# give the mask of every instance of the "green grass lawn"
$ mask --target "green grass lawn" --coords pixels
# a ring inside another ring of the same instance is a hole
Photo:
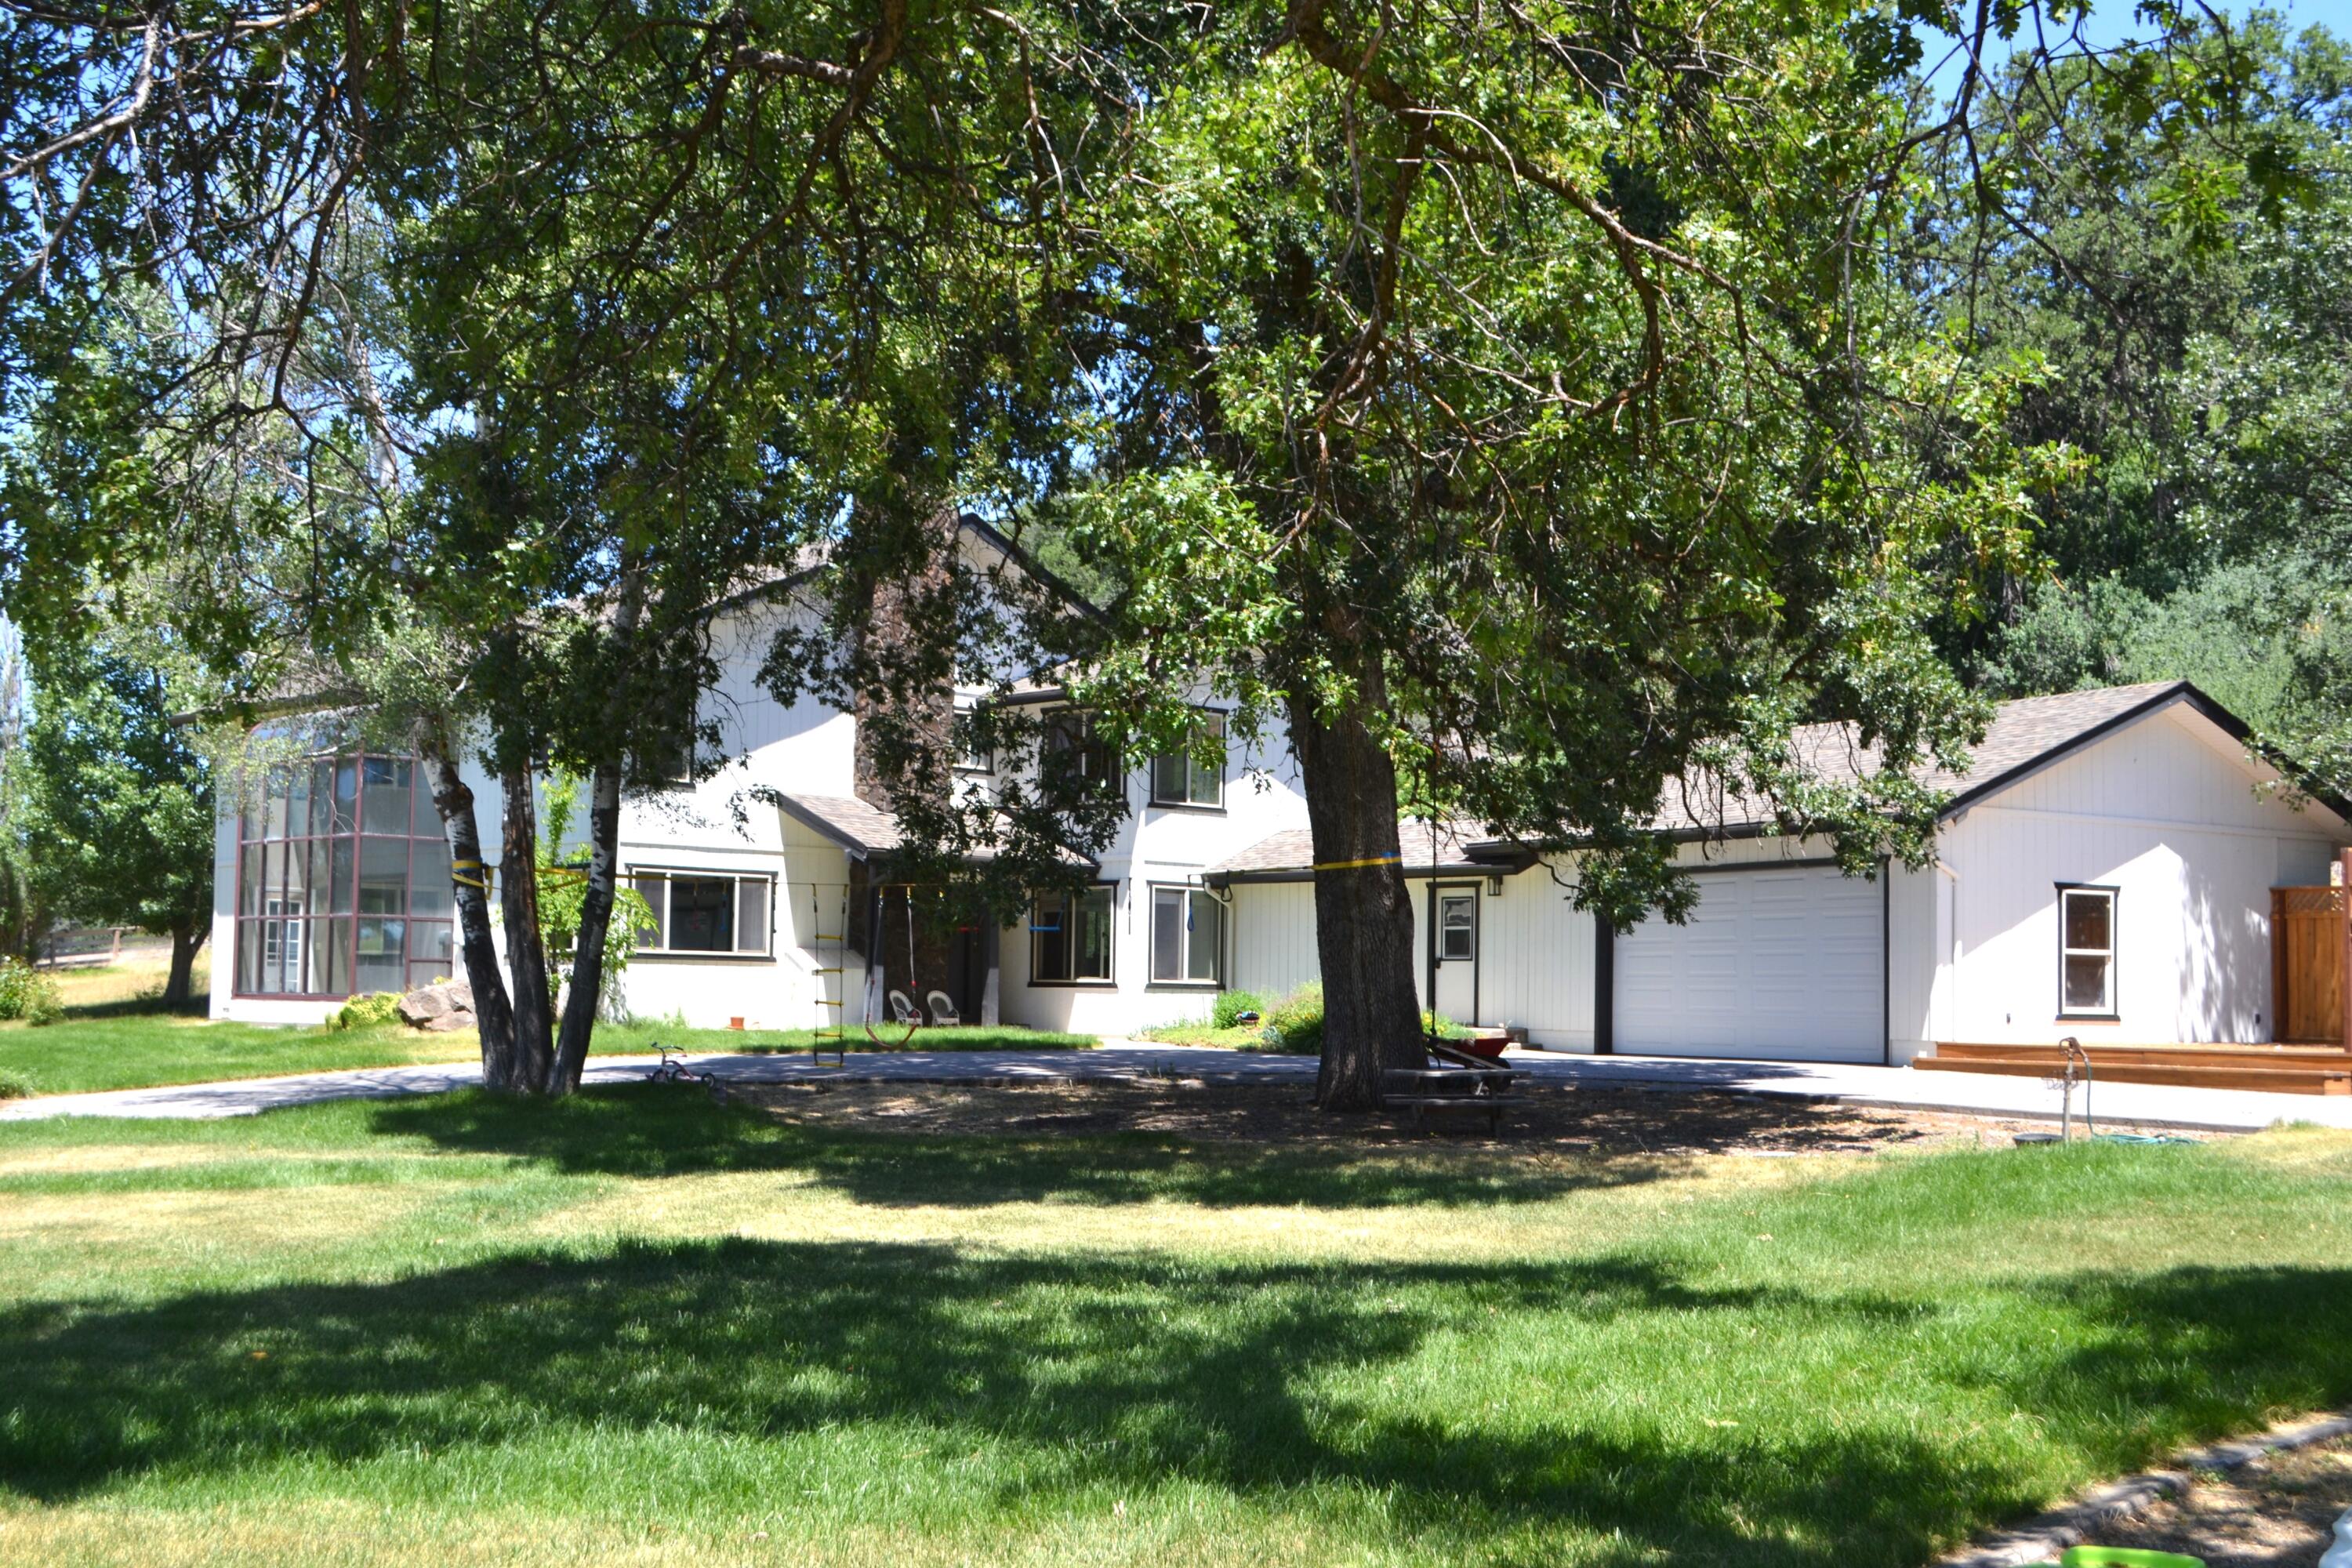
[[[160,1012],[161,975],[126,965],[66,972],[61,980],[68,1014],[62,1022],[39,1027],[0,1023],[0,1092],[41,1094],[133,1088],[317,1071],[479,1060],[479,1043],[471,1029],[432,1035],[398,1026],[341,1031],[212,1022],[202,1016]],[[812,1032],[688,1029],[656,1021],[599,1026],[591,1054],[639,1054],[658,1043],[695,1052],[807,1050]],[[1095,1037],[1005,1027],[964,1026],[919,1030],[904,1048],[933,1050],[1075,1048],[1093,1046]],[[879,1048],[859,1030],[851,1030],[852,1050]],[[887,1042],[900,1034],[895,1027],[880,1030]]]
[[[506,1563],[1764,1564],[1851,1568],[1921,1563],[1950,1541],[2189,1442],[2352,1398],[2352,1137],[2293,1131],[2215,1147],[2091,1147],[1860,1158],[1654,1160],[1437,1144],[1276,1147],[1161,1137],[908,1137],[789,1124],[646,1086],[530,1105],[477,1096],[318,1107],[233,1122],[0,1124],[0,1562],[89,1563]]]
[[[1219,1028],[1205,1020],[1158,1026],[1139,1031],[1138,1037],[1149,1041],[1186,1047],[1213,1047],[1240,1050],[1262,1052],[1277,1049],[1266,1046],[1263,1038],[1265,1026],[1260,1025]]]

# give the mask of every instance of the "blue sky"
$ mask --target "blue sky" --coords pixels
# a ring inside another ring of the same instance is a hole
[[[2110,47],[2128,40],[2146,40],[2156,32],[2136,16],[2136,0],[2091,0],[2091,8],[2080,29],[2084,39],[2095,47]],[[2283,14],[2291,33],[2315,25],[2324,26],[2341,37],[2352,38],[2352,0],[2270,0],[2260,8]],[[1940,62],[1935,43],[1930,39],[1926,64],[1938,81],[1958,75],[1958,62],[1947,59]],[[2241,3],[2216,3],[2212,8],[2234,17],[2243,16],[2252,6]]]
[[[2284,13],[2293,32],[2315,24],[2325,26],[2340,36],[2352,36],[2352,0],[2276,0],[2262,8]],[[2103,45],[2148,37],[2154,30],[2137,21],[2130,0],[2095,0],[2084,35],[2095,43]],[[2240,3],[2215,5],[2216,9],[2232,16],[2243,16],[2251,7]]]

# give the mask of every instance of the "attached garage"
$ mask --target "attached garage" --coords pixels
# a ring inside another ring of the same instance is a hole
[[[2080,1041],[2086,1048],[2272,1043],[2293,984],[2273,964],[2273,924],[2300,899],[2323,910],[2338,936],[2344,918],[2331,868],[2352,863],[2352,803],[2301,794],[2250,744],[2247,727],[2185,682],[2024,698],[2001,704],[1963,767],[1927,772],[1920,782],[1944,796],[1932,863],[1850,879],[1827,859],[1828,841],[1790,831],[1761,804],[1719,789],[1673,790],[1654,826],[1693,878],[1699,902],[1686,925],[1654,918],[1613,935],[1574,905],[1581,856],[1572,846],[1537,854],[1457,823],[1433,841],[1424,827],[1405,825],[1404,864],[1434,886],[1415,910],[1467,952],[1476,1024],[1517,1029],[1544,1049],[1896,1066],[1925,1057]],[[1270,839],[1205,874],[1212,886],[1251,890],[1235,903],[1236,969],[1251,984],[1291,985],[1313,975],[1312,835],[1303,830]],[[1824,777],[1858,776],[1873,763],[1868,749],[1837,726],[1806,726],[1790,747]],[[2284,1032],[2342,1036],[2332,1002],[2320,1019],[2291,1017]],[[1433,954],[1442,1006],[1470,1014],[1447,990],[1450,948]]]
[[[1883,1060],[1886,1037],[1884,883],[1842,876],[1833,865],[1712,868],[1696,878],[1701,900],[1689,923],[1678,926],[1656,917],[1616,938],[1613,1047],[1625,1053],[1868,1063]]]

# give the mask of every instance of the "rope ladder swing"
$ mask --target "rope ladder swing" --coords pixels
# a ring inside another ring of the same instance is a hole
[[[824,932],[820,884],[811,883],[811,938],[817,963],[814,968],[815,1020],[811,1040],[812,1064],[820,1062],[822,1054],[829,1048],[836,1057],[838,1065],[845,1067],[845,1030],[844,1014],[845,1007],[845,938],[847,921],[848,888],[843,885],[835,932]],[[835,994],[828,995],[826,975],[840,977],[832,985]]]
[[[908,1015],[896,1019],[905,1031],[896,1040],[887,1039],[877,1030],[872,1002],[877,985],[885,988],[887,1006],[887,970],[880,961],[882,945],[881,926],[887,894],[895,888],[902,894],[907,918],[907,977],[909,987],[916,987],[916,962],[914,885],[902,883],[876,886],[874,906],[875,955],[877,962],[868,968],[866,984],[862,993],[865,1031],[871,1041],[887,1048],[903,1047],[923,1026],[925,1017],[910,997]]]

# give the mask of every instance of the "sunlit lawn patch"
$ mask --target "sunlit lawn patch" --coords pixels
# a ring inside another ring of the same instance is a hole
[[[258,1026],[144,1011],[70,1013],[63,1022],[40,1027],[0,1025],[0,1074],[22,1080],[36,1094],[121,1089],[320,1071],[479,1060],[479,1044],[471,1029],[434,1035],[398,1025],[346,1030]],[[691,1029],[655,1022],[599,1026],[592,1054],[646,1054],[657,1043],[693,1052],[807,1050],[811,1033]],[[1093,1045],[1092,1037],[977,1026],[920,1031],[907,1048],[936,1050],[1074,1048]],[[873,1048],[859,1037],[851,1040],[852,1050]]]

